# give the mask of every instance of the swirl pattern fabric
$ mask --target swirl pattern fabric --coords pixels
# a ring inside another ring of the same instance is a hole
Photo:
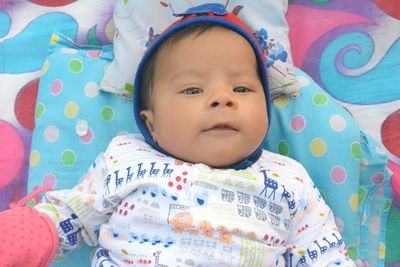
[[[384,144],[382,149],[396,171],[400,165],[400,91],[398,85],[400,81],[400,65],[398,61],[400,54],[400,6],[398,1],[364,0],[345,1],[337,0],[292,0],[289,6],[288,17],[292,53],[294,64],[310,75],[325,91],[338,100],[351,114],[362,130],[369,134],[376,142]],[[400,236],[394,228],[398,224],[399,210],[394,204],[389,213],[386,244],[381,244],[382,252],[378,257],[381,262],[386,262],[386,266],[397,266],[400,262],[400,254],[395,252]],[[378,230],[371,226],[370,233]],[[384,185],[377,193],[382,192]],[[398,173],[392,177],[399,177]]]

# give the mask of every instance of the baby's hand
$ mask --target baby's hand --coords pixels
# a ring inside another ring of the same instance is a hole
[[[58,246],[58,234],[53,222],[45,215],[40,213],[35,209],[31,207],[22,207],[18,205],[11,206],[11,209],[0,212],[0,235],[1,239],[0,246],[0,266],[25,266],[29,267],[48,266],[55,256]]]

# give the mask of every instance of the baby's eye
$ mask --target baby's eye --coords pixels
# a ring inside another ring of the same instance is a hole
[[[244,87],[237,87],[233,89],[234,92],[241,93],[245,93],[250,92],[252,91],[248,88]]]
[[[198,88],[188,88],[186,89],[185,89],[181,92],[185,94],[192,95],[199,94],[203,92],[204,91]]]

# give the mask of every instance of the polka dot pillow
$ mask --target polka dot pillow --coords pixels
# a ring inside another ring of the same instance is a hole
[[[116,95],[99,90],[99,84],[107,67],[113,58],[112,46],[80,46],[60,34],[54,34],[51,40],[49,54],[44,64],[38,92],[35,117],[35,127],[32,138],[28,185],[28,193],[35,186],[49,185],[56,189],[72,188],[77,183],[100,152],[105,150],[111,138],[122,132],[138,132],[133,119],[132,108],[132,102],[122,100]],[[66,258],[57,258],[51,266],[90,266],[90,247],[84,248],[66,256]]]
[[[296,70],[296,74],[301,85],[301,94],[296,98],[281,97],[274,101],[271,107],[271,128],[264,147],[269,150],[294,158],[304,165],[327,202],[333,210],[337,223],[353,257],[356,257],[356,247],[359,229],[359,225],[355,225],[358,207],[358,194],[360,171],[361,148],[360,143],[360,131],[349,114],[324,92],[320,88],[310,77],[300,70]]]
[[[71,187],[76,184],[98,154],[105,149],[112,137],[121,132],[132,132],[137,131],[133,118],[131,102],[125,102],[115,95],[99,90],[99,84],[107,67],[113,58],[112,46],[99,47],[95,46],[80,46],[60,34],[53,34],[50,45],[50,52],[44,64],[38,93],[35,117],[35,128],[33,133],[30,162],[28,189],[30,192],[33,186],[46,184],[58,189]]]

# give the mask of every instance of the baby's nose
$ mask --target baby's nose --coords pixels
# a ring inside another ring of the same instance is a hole
[[[232,107],[234,106],[234,101],[232,99],[225,97],[221,97],[214,99],[211,103],[211,107],[213,107],[214,108],[223,106]]]
[[[217,87],[210,98],[209,102],[209,106],[212,108],[217,108],[217,107],[221,108],[226,107],[233,108],[237,106],[237,102],[235,98],[234,92],[229,88],[219,87]]]

